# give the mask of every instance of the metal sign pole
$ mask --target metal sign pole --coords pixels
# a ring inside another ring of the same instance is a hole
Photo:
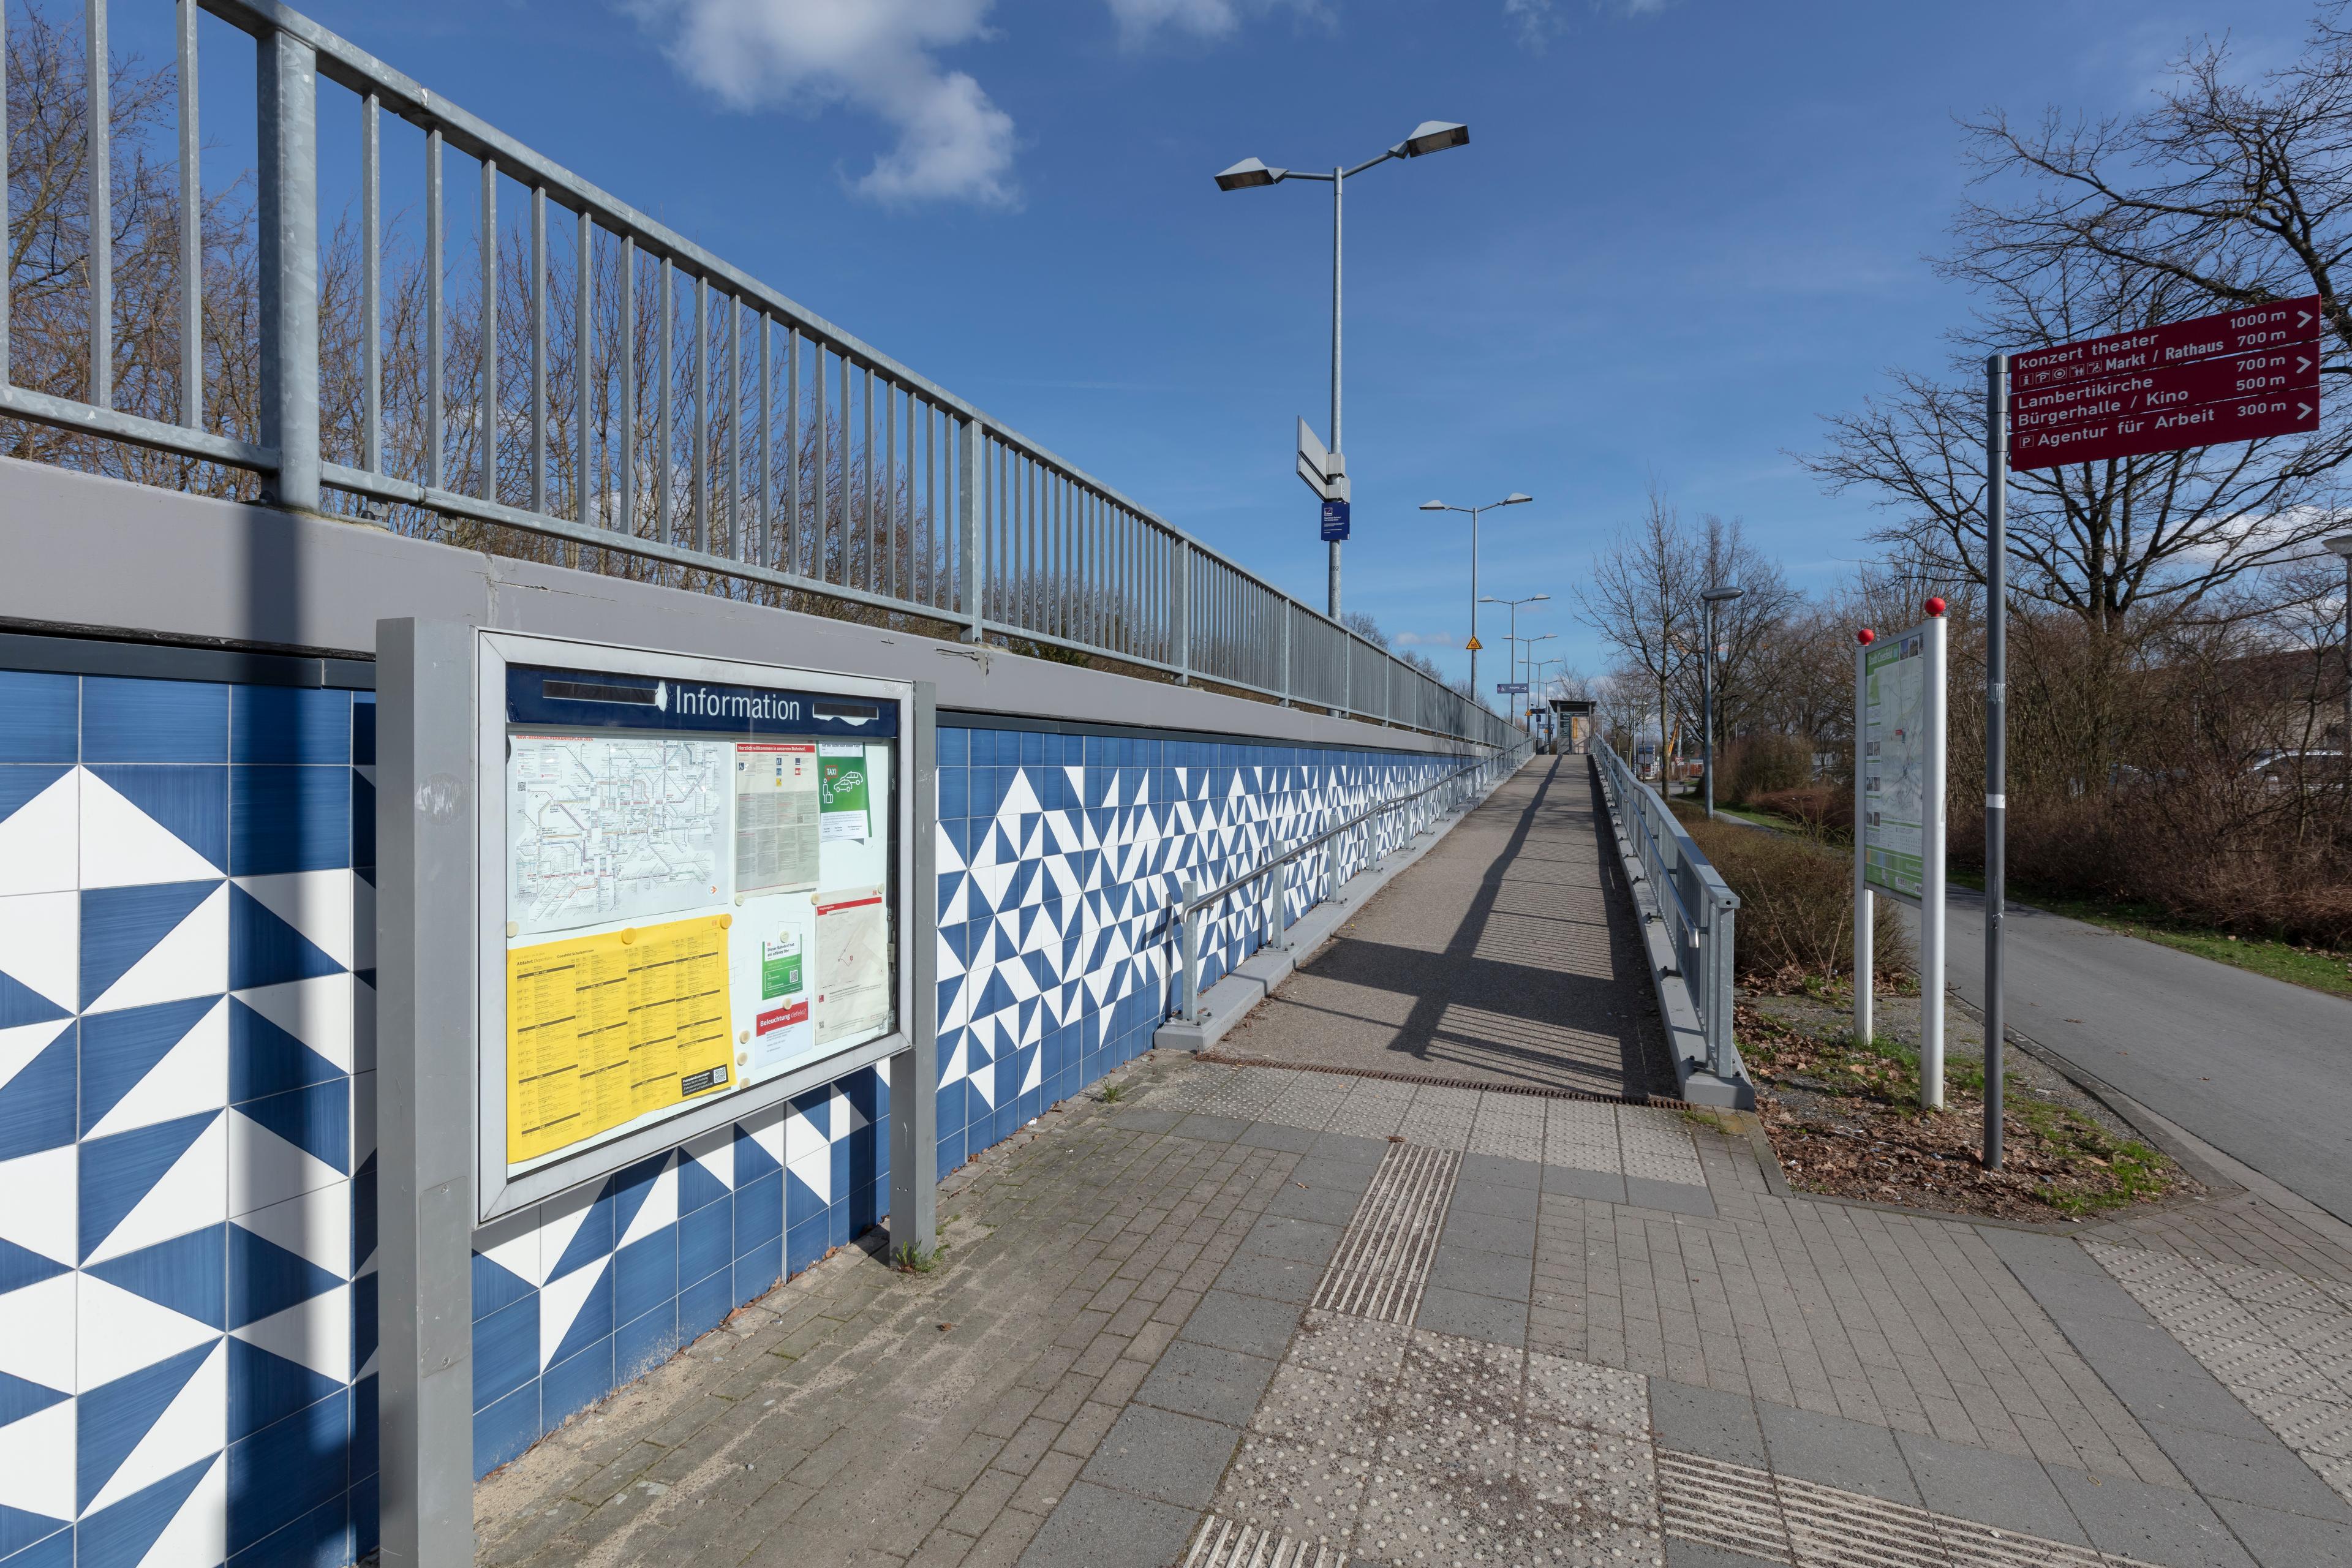
[[[1864,628],[1854,656],[1853,801],[1854,821],[1853,846],[1854,923],[1853,944],[1853,1037],[1856,1044],[1866,1047],[1874,1037],[1874,898],[1867,880],[1866,746],[1868,646],[1874,635]]]
[[[1923,793],[1920,900],[1923,952],[1921,956],[1921,1099],[1924,1109],[1941,1110],[1944,1104],[1946,898],[1947,688],[1947,635],[1940,603],[1931,600],[1922,657],[1926,664],[1924,684],[1927,740]]]
[[[1982,1163],[1990,1171],[2002,1167],[2003,1059],[2004,1051],[2003,944],[2005,912],[2005,669],[2006,554],[2005,480],[2008,455],[2009,358],[1995,353],[1987,360],[1987,542],[1985,858],[1984,954],[1985,1079]]]

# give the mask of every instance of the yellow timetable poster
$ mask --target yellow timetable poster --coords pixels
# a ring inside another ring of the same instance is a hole
[[[507,978],[509,1163],[530,1161],[731,1082],[728,936],[732,916],[720,914],[509,949]]]

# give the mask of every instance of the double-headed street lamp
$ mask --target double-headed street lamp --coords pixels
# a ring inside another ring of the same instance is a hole
[[[1702,592],[1705,645],[1702,653],[1703,705],[1702,728],[1706,817],[1714,820],[1716,776],[1713,766],[1713,668],[1717,652],[1715,624],[1715,606],[1733,601],[1744,595],[1743,588],[1718,588]]]
[[[1516,695],[1523,699],[1531,698],[1535,693],[1534,673],[1536,667],[1534,646],[1540,641],[1557,639],[1558,633],[1548,633],[1522,639],[1514,637],[1514,671],[1512,679],[1514,683],[1526,685],[1529,689]],[[1517,669],[1517,649],[1522,647],[1527,650],[1527,678],[1523,682]],[[1523,700],[1520,705],[1523,713],[1528,704]],[[1525,729],[1528,726],[1523,721],[1521,728]]]
[[[1511,608],[1511,630],[1507,637],[1513,645],[1512,681],[1517,681],[1517,653],[1516,614],[1517,606],[1523,604],[1549,601],[1549,595],[1535,595],[1517,598],[1505,598],[1487,596],[1478,598],[1475,603],[1497,603],[1508,605]],[[1474,641],[1475,637],[1475,607],[1474,604]],[[1474,681],[1475,685],[1475,658],[1474,654]]]
[[[2352,532],[2326,538],[2323,542],[2325,548],[2344,560],[2347,573],[2347,590],[2345,608],[2346,634],[2343,647],[2346,679],[2346,726],[2341,748],[2345,768],[2347,794],[2352,794]]]
[[[1528,503],[1533,499],[1525,493],[1513,492],[1502,500],[1478,507],[1453,506],[1435,499],[1422,504],[1419,509],[1424,511],[1443,510],[1464,513],[1471,519],[1470,543],[1472,612],[1467,648],[1470,654],[1470,682],[1473,699],[1477,700],[1477,656],[1480,647],[1476,633],[1476,604],[1482,602],[1477,593],[1477,518],[1482,511],[1509,505]]]
[[[1342,332],[1342,196],[1346,180],[1391,159],[1410,159],[1467,144],[1470,136],[1465,125],[1433,121],[1421,123],[1410,136],[1380,154],[1351,168],[1335,167],[1328,174],[1272,167],[1254,156],[1241,162],[1214,176],[1220,190],[1230,191],[1267,186],[1287,180],[1327,181],[1334,184],[1330,396],[1328,446],[1332,472],[1343,474],[1341,403]],[[1335,539],[1328,544],[1328,615],[1336,621],[1340,616],[1340,544]]]

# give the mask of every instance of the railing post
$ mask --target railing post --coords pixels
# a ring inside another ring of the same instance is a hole
[[[1172,662],[1177,669],[1179,685],[1190,685],[1190,583],[1192,573],[1192,552],[1188,540],[1175,541],[1171,586],[1171,627],[1174,646]]]
[[[1180,1018],[1186,1023],[1199,1022],[1198,931],[1195,919],[1198,884],[1195,880],[1183,883],[1181,914],[1181,925],[1180,946],[1181,978],[1180,983]]]
[[[1272,869],[1270,887],[1271,908],[1268,921],[1268,946],[1278,952],[1289,951],[1290,943],[1286,934],[1286,889],[1288,859],[1280,858],[1283,852],[1277,842],[1277,857]]]
[[[967,624],[961,634],[961,640],[974,644],[982,640],[985,617],[985,593],[982,574],[983,515],[981,505],[982,432],[978,420],[967,419],[959,424],[957,442],[957,512],[961,547],[963,603]]]
[[[315,53],[310,46],[273,27],[257,38],[258,263],[260,317],[260,441],[279,454],[273,487],[277,505],[313,512],[320,507],[319,301]]]
[[[1736,945],[1736,904],[1727,896],[1719,894],[1710,932],[1708,1030],[1710,1069],[1720,1079],[1730,1079],[1730,1042],[1732,1017],[1733,961]]]
[[[1279,654],[1280,668],[1279,689],[1281,693],[1280,706],[1291,707],[1292,679],[1291,670],[1291,647],[1293,606],[1286,597],[1280,604],[1281,632]]]

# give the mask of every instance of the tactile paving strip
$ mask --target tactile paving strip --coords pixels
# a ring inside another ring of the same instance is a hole
[[[1450,1151],[1402,1142],[1391,1145],[1351,1219],[1312,1301],[1315,1307],[1385,1322],[1410,1322],[1417,1310],[1459,1172],[1460,1155]]]

